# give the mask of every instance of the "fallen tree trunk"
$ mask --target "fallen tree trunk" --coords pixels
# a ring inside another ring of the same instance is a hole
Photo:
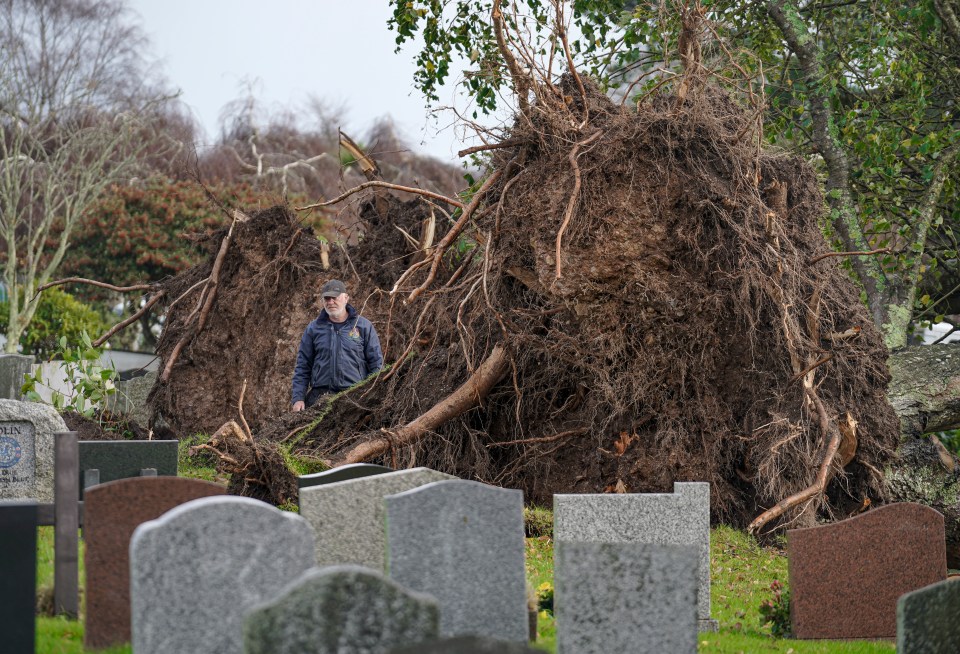
[[[888,392],[888,398],[900,420],[903,439],[915,438],[928,433],[960,428],[960,349],[955,345],[943,344],[937,345],[909,347],[891,353],[888,363],[892,377]]]
[[[892,377],[887,396],[900,419],[902,436],[897,458],[885,470],[885,483],[892,500],[920,503],[940,511],[945,519],[948,567],[960,569],[960,465],[933,433],[960,428],[960,349],[955,345],[932,345],[906,348],[892,353],[888,361]]]

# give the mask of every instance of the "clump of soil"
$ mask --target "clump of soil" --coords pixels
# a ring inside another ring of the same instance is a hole
[[[583,94],[568,76],[558,90],[567,104],[521,115],[509,136],[513,146],[496,151],[464,233],[443,251],[431,281],[426,264],[401,280],[405,271],[425,257],[400,231],[420,239],[425,218],[446,208],[377,194],[364,203],[358,245],[333,249],[330,270],[320,266],[320,245],[284,207],[268,210],[237,226],[209,324],[185,347],[168,380],[154,388],[153,403],[180,432],[212,431],[234,416],[243,379],[252,389],[245,410],[257,439],[334,463],[347,460],[358,444],[380,440],[390,445],[373,460],[393,466],[427,465],[460,476],[524,489],[530,500],[546,503],[554,492],[669,492],[674,481],[710,481],[714,517],[743,525],[763,509],[812,485],[832,442],[843,440],[826,497],[816,499],[817,508],[839,517],[883,498],[880,473],[897,444],[898,421],[886,399],[886,349],[849,280],[829,251],[817,224],[825,206],[813,171],[800,159],[762,148],[752,115],[722,90],[706,85],[682,99],[664,92],[637,108],[617,107],[587,81]],[[356,305],[376,325],[392,368],[332,402],[298,414],[287,413],[289,386],[299,335],[316,312],[315,282],[332,276],[347,280]],[[498,350],[508,355],[491,390],[475,397],[480,405],[444,421],[410,442],[394,441],[400,430],[479,375]],[[188,297],[172,310],[158,350],[164,363],[189,328],[197,299]],[[222,234],[211,239],[211,261],[168,282],[169,297],[177,297],[209,274]]]
[[[173,435],[166,431],[161,434],[151,434],[150,430],[129,419],[122,416],[117,416],[106,412],[91,418],[86,417],[74,411],[66,411],[60,414],[66,425],[68,430],[77,432],[79,440],[133,440],[172,439]]]

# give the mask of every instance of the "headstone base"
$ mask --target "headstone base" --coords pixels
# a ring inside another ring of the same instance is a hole
[[[713,619],[698,619],[698,633],[711,632],[718,632],[719,628],[718,620]]]

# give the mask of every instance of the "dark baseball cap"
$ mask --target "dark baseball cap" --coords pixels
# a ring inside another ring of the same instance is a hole
[[[322,297],[336,297],[344,293],[348,293],[345,285],[342,281],[333,279],[325,283],[322,288]]]

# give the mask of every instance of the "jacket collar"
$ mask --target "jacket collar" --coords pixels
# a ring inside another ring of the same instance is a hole
[[[329,323],[331,322],[327,313],[325,309],[322,309],[316,319],[318,323]],[[347,321],[352,319],[357,318],[358,314],[356,310],[352,305],[348,303],[346,307],[347,313],[348,314]]]

